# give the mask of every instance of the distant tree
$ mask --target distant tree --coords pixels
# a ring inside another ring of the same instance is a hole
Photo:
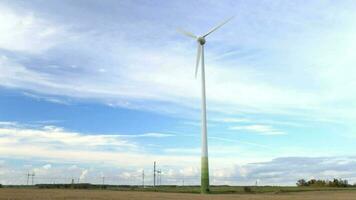
[[[330,182],[330,186],[335,187],[346,187],[348,186],[348,182],[347,180],[337,179],[334,178],[332,182]]]
[[[306,181],[305,179],[301,179],[296,182],[297,186],[306,186],[323,187],[348,187],[350,186],[347,180],[339,179],[334,178],[332,181],[324,180],[310,179],[312,180]]]
[[[316,179],[312,179],[308,181],[307,184],[309,186],[311,186],[316,185],[314,184],[318,181]]]
[[[349,185],[347,180],[345,180],[339,179],[338,182],[338,187],[347,187]]]
[[[304,179],[301,179],[297,181],[296,185],[299,187],[304,186],[308,186],[307,183],[308,182]]]

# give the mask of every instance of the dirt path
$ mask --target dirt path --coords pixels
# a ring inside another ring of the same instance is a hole
[[[144,192],[109,191],[93,190],[47,189],[0,189],[0,200],[49,200],[77,200],[81,199],[92,200],[165,200],[231,200],[235,199],[242,200],[320,200],[356,200],[356,191],[342,191],[320,192],[300,192],[280,194],[236,194],[206,195],[194,194],[172,193]]]

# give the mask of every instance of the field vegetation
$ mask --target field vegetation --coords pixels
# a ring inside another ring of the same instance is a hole
[[[304,179],[302,179],[298,180],[297,185],[297,186],[301,187],[302,186],[319,187],[352,187],[356,185],[350,185],[347,180],[339,179],[335,179],[335,177],[332,181],[326,180],[320,180],[312,179],[308,181],[307,181]]]

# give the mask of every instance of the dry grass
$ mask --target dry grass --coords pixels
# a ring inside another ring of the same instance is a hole
[[[77,200],[81,199],[92,200],[142,200],[140,199],[149,200],[231,200],[235,199],[244,200],[320,200],[349,200],[356,199],[356,191],[329,191],[307,192],[286,193],[278,194],[219,194],[203,195],[197,194],[175,193],[144,192],[117,191],[103,190],[82,190],[60,189],[9,189],[0,189],[0,200],[48,200]]]

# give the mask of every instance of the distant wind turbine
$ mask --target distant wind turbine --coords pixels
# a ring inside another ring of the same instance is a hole
[[[210,191],[209,186],[209,174],[208,155],[207,132],[206,106],[205,79],[205,75],[204,52],[204,45],[206,41],[205,37],[218,29],[232,19],[232,17],[217,26],[213,28],[205,34],[201,36],[197,36],[187,31],[180,29],[177,30],[185,35],[194,39],[198,41],[197,52],[197,56],[195,72],[195,79],[197,76],[199,65],[201,59],[201,81],[202,103],[201,108],[202,110],[202,131],[201,140],[202,144],[201,161],[201,193],[207,193]]]

